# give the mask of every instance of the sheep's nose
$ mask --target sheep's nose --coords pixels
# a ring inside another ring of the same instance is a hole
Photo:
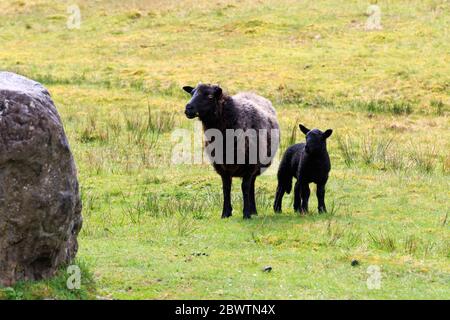
[[[194,107],[192,105],[188,104],[186,106],[185,113],[188,118],[191,118],[195,117]]]

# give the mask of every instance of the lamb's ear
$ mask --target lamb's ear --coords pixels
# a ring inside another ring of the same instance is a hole
[[[214,93],[216,97],[220,97],[222,94],[222,89],[219,85],[215,85],[214,88]]]
[[[306,134],[311,130],[307,128],[301,124],[300,123],[299,127],[302,132],[306,135]]]
[[[184,85],[183,90],[189,93],[190,95],[194,89],[193,87],[189,86],[185,86]]]
[[[326,130],[323,134],[323,138],[326,139],[331,136],[331,135],[333,131],[332,129],[330,129]]]

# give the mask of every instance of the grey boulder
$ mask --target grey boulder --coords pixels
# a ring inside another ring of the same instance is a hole
[[[20,280],[36,280],[51,277],[62,266],[70,263],[74,258],[78,249],[77,237],[82,225],[81,202],[75,164],[61,120],[48,91],[41,84],[13,73],[0,72],[0,285],[11,285]]]

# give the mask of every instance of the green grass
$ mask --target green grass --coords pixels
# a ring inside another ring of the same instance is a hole
[[[68,290],[68,281],[72,283],[70,276],[74,273],[66,268],[61,268],[53,278],[40,281],[22,281],[17,283],[12,287],[0,287],[0,299],[17,300],[30,299],[60,299],[69,300],[92,299],[96,299],[95,293],[96,291],[96,284],[90,271],[83,261],[77,260],[73,263],[78,266],[80,270],[80,285],[79,289],[74,286],[72,290]]]
[[[63,269],[55,279],[0,288],[0,297],[10,299],[56,298],[67,299],[113,298],[118,299],[279,299],[378,299],[439,299],[450,297],[450,233],[448,228],[450,153],[449,93],[450,55],[448,1],[378,1],[382,14],[383,31],[364,31],[368,1],[193,1],[78,1],[82,17],[81,30],[66,29],[66,2],[34,1],[0,1],[0,31],[2,69],[18,72],[46,84],[61,114],[78,167],[84,207],[84,221],[77,260],[83,269],[81,291],[65,289],[67,274]],[[173,143],[170,135],[175,128],[193,129],[194,123],[182,115],[187,98],[180,88],[200,81],[218,83],[229,91],[252,90],[269,97],[276,107],[282,131],[282,149],[304,138],[297,128],[299,121],[309,127],[334,128],[328,146],[333,166],[327,189],[328,214],[318,215],[314,195],[309,216],[299,216],[292,211],[292,195],[285,198],[283,214],[275,215],[271,209],[276,186],[276,168],[256,181],[259,215],[250,221],[242,221],[240,187],[235,179],[233,191],[234,217],[222,221],[220,179],[209,165],[176,165],[171,162]],[[366,284],[370,265],[381,267],[382,279],[381,290],[369,290]],[[261,271],[268,264],[274,269],[269,273]]]

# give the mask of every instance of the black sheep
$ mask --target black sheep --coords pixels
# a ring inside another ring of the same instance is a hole
[[[182,88],[192,96],[184,111],[189,120],[198,117],[202,123],[205,134],[205,141],[206,151],[216,171],[222,178],[224,202],[223,204],[222,219],[232,216],[231,195],[230,197],[232,177],[241,177],[244,206],[243,215],[246,219],[257,213],[255,199],[255,180],[262,172],[270,166],[279,144],[279,128],[275,110],[269,100],[252,93],[242,93],[232,96],[226,95],[218,85],[200,84],[195,88],[188,86]]]
[[[317,129],[310,130],[300,124],[300,129],[306,136],[306,143],[301,143],[290,146],[284,154],[278,170],[278,185],[274,205],[275,212],[281,212],[282,208],[282,199],[285,193],[289,194],[292,188],[292,179],[294,176],[297,180],[295,185],[294,196],[294,211],[308,212],[308,202],[310,194],[309,183],[316,183],[317,187],[318,208],[319,212],[326,212],[325,199],[325,187],[331,167],[330,160],[327,150],[326,143],[327,138],[332,134],[331,128],[323,132]]]

